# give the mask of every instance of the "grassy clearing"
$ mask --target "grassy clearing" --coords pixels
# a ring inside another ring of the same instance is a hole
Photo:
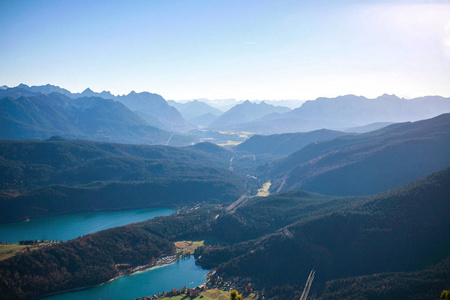
[[[204,241],[179,241],[174,243],[177,249],[177,252],[183,252],[183,254],[194,254],[194,251],[198,248],[204,245]]]
[[[191,298],[186,295],[181,295],[170,297],[166,297],[160,299],[182,300],[229,300],[229,291],[225,291],[217,289],[212,289],[200,293],[199,297]],[[250,294],[249,296],[243,298],[243,300],[255,300],[256,296],[254,294]]]
[[[269,196],[270,192],[269,191],[271,184],[271,182],[269,181],[265,183],[264,183],[261,189],[258,189],[258,192],[256,196],[263,197]]]
[[[43,242],[36,245],[24,245],[14,244],[4,245],[0,245],[0,261],[3,260],[7,259],[13,256],[14,256],[22,251],[27,251],[26,249],[28,246],[30,251],[41,248],[42,247],[51,244],[50,242]]]

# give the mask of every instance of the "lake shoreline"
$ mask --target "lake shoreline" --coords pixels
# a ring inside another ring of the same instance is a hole
[[[43,295],[32,299],[44,299],[53,296],[61,294],[80,291],[96,287],[98,287],[113,281],[121,277],[128,276],[158,268],[168,266],[175,263],[179,261],[180,257],[181,256],[177,256],[176,259],[171,260],[168,262],[163,262],[165,261],[159,262],[165,258],[170,258],[174,256],[165,256],[158,259],[156,263],[152,265],[150,264],[134,267],[132,271],[120,273],[112,278],[104,282],[98,284],[70,289]]]
[[[51,217],[32,219],[26,222],[17,222],[4,224],[0,224],[0,242],[15,243],[27,240],[35,240],[66,241],[88,234],[93,233],[115,227],[127,225],[148,220],[156,217],[167,216],[178,212],[176,210],[166,207],[160,207],[156,208],[151,208],[132,210],[109,211],[76,213]]]
[[[132,275],[136,273],[147,271],[153,269],[170,265],[177,262],[180,258],[182,256],[175,255],[171,255],[173,256],[166,256],[158,258],[156,263],[154,264],[148,264],[136,267],[131,269],[131,271],[126,271],[121,273],[117,276],[113,278],[106,282],[105,283],[112,281],[119,277],[123,276]]]
[[[18,224],[41,219],[72,215],[77,214],[100,213],[117,212],[121,212],[141,210],[165,209],[175,210],[175,213],[179,211],[179,207],[175,205],[167,205],[162,207],[160,206],[151,206],[137,207],[132,207],[110,208],[104,208],[80,210],[76,210],[69,212],[49,214],[48,215],[40,216],[32,218],[28,217],[21,219],[14,220],[10,221],[0,221],[0,225],[6,225],[18,223]]]

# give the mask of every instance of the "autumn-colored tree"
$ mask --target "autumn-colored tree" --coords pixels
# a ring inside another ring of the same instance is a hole
[[[232,290],[230,293],[230,300],[241,300],[243,299],[241,294],[240,296],[239,294],[236,290]]]

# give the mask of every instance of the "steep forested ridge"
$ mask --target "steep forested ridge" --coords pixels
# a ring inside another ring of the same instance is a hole
[[[311,143],[325,140],[329,140],[348,134],[348,133],[323,129],[304,133],[290,133],[270,135],[266,136],[258,135],[253,136],[235,147],[235,151],[258,155],[259,154],[288,155],[302,148]]]
[[[209,266],[219,265],[219,273],[228,276],[236,275],[256,277],[269,286],[286,284],[301,287],[313,266],[316,270],[316,284],[319,289],[328,280],[352,276],[386,272],[411,272],[439,262],[447,257],[450,250],[450,229],[446,212],[450,206],[450,169],[446,169],[402,188],[373,196],[355,198],[331,212],[320,214],[311,213],[309,217],[303,215],[300,209],[297,221],[291,220],[287,225],[282,219],[292,213],[292,209],[286,209],[285,213],[271,212],[270,202],[277,201],[280,208],[294,199],[290,197],[272,196],[258,202],[252,210],[260,211],[257,217],[246,217],[247,224],[256,224],[262,227],[270,227],[275,221],[279,225],[272,228],[272,232],[256,239],[230,245],[209,246],[199,250],[196,254],[202,256],[200,261]],[[232,232],[234,223],[238,229],[241,225],[237,222],[226,222],[228,229]],[[265,214],[263,210],[265,201],[269,206]],[[265,220],[266,224],[256,220]],[[235,213],[239,215],[239,208]]]
[[[295,189],[303,189],[318,193],[330,195],[364,195],[377,193],[406,184],[444,168],[450,166],[450,114],[445,114],[431,119],[410,123],[395,124],[369,133],[345,136],[328,141],[313,143],[292,154],[283,160],[268,166],[268,174],[272,179],[272,191]]]
[[[392,300],[405,298],[413,300],[432,299],[437,299],[445,286],[446,290],[450,282],[450,256],[438,263],[419,271],[408,272],[384,273],[365,276],[354,277],[346,279],[339,279],[327,282],[325,290],[322,295],[322,299],[346,299],[350,300],[363,299],[373,300],[380,299],[392,299]]]
[[[206,207],[127,226],[107,230],[33,252],[22,254],[0,263],[1,287],[5,299],[24,297],[82,286],[87,282],[94,284],[118,274],[116,264],[125,263],[135,265],[150,261],[164,251],[172,253],[166,241],[208,239],[216,242],[195,251],[201,265],[218,268],[220,276],[250,276],[258,279],[259,284],[266,287],[269,299],[288,299],[297,297],[310,270],[314,267],[316,271],[314,290],[319,294],[327,281],[341,278],[390,272],[385,279],[395,286],[395,281],[388,278],[404,277],[399,284],[408,286],[418,278],[428,278],[423,287],[433,286],[433,290],[443,289],[447,273],[439,271],[442,267],[430,272],[428,266],[436,264],[447,258],[450,250],[450,231],[447,214],[450,196],[450,169],[446,169],[404,187],[373,196],[359,197],[329,197],[302,191],[283,193],[266,197],[251,198],[233,211],[220,208]],[[339,282],[328,283],[325,295],[335,295]],[[349,295],[354,292],[344,280],[342,284],[343,291]],[[360,286],[370,292],[372,284]],[[411,272],[404,276],[391,272]],[[88,275],[82,270],[97,270]],[[80,248],[93,250],[84,252]],[[23,267],[29,263],[34,267]]]
[[[212,154],[200,149],[201,145],[188,149],[160,146],[128,145],[83,141],[68,141],[55,139],[48,141],[0,141],[0,185],[2,192],[0,199],[0,221],[4,222],[52,215],[90,210],[102,210],[170,206],[204,202],[227,202],[236,200],[244,191],[242,181],[237,174],[227,169],[231,154],[217,146],[211,146],[216,152]]]

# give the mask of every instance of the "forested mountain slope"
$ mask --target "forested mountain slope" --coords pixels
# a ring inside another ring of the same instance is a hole
[[[431,119],[409,123],[394,124],[384,128],[364,134],[344,136],[328,141],[313,143],[292,154],[283,160],[267,167],[268,175],[272,180],[272,191],[280,191],[292,189],[302,189],[323,194],[334,195],[360,195],[371,194],[383,191],[409,183],[438,170],[450,166],[450,114],[444,114]]]
[[[343,132],[323,129],[309,132],[277,134],[264,136],[262,135],[255,135],[235,147],[235,151],[257,155],[261,154],[282,155],[288,155],[302,148],[311,143],[325,140],[329,140],[348,134]]]
[[[389,299],[393,300],[405,298],[413,300],[434,299],[438,299],[444,288],[447,289],[450,278],[450,256],[440,262],[425,269],[411,272],[401,272],[385,273],[340,279],[327,282],[325,291],[322,296],[322,299],[338,300],[343,299],[350,300],[365,299],[370,300],[385,299]]]
[[[210,266],[220,264],[218,272],[226,276],[249,276],[258,278],[269,285],[279,285],[290,284],[301,288],[311,269],[316,268],[317,289],[327,280],[385,272],[409,272],[422,269],[432,264],[438,263],[447,257],[450,250],[450,230],[446,213],[450,206],[450,169],[445,169],[404,187],[373,196],[359,197],[334,210],[318,215],[314,213],[307,217],[299,216],[298,221],[289,216],[293,213],[289,207],[295,198],[281,195],[268,197],[263,200],[257,198],[254,209],[251,201],[235,213],[239,215],[247,209],[260,211],[256,214],[245,214],[247,223],[268,228],[273,224],[275,215],[280,230],[263,236],[259,238],[231,245],[206,247],[196,253],[202,257],[200,261]],[[279,211],[273,214],[271,204],[276,200]],[[225,222],[230,231],[237,222]],[[281,213],[286,204],[287,208]]]
[[[2,192],[0,199],[0,220],[3,222],[50,215],[96,209],[118,209],[144,207],[171,206],[185,202],[222,201],[226,202],[237,199],[243,191],[243,183],[236,173],[228,170],[230,155],[226,150],[214,145],[218,150],[213,154],[198,150],[194,147],[190,149],[161,146],[127,145],[85,141],[68,141],[55,139],[48,141],[0,141],[0,185]]]
[[[450,230],[447,213],[450,203],[450,167],[406,186],[373,196],[336,198],[301,191],[284,193],[266,197],[251,198],[233,211],[207,205],[199,209],[104,231],[14,257],[0,263],[0,288],[4,299],[13,299],[40,295],[51,292],[102,282],[116,275],[118,271],[117,264],[126,263],[132,266],[150,262],[164,251],[171,254],[173,247],[166,243],[178,240],[212,239],[216,243],[196,250],[200,264],[210,267],[219,266],[217,271],[220,276],[250,276],[258,280],[259,285],[266,288],[266,294],[269,299],[292,299],[293,293],[302,289],[310,270],[314,267],[317,273],[312,290],[320,295],[327,281],[341,278],[391,272],[409,272],[409,279],[398,284],[409,284],[411,278],[429,278],[424,288],[433,287],[434,291],[446,288],[444,284],[449,272],[440,272],[439,267],[450,251]],[[325,295],[336,295],[337,282],[328,283]],[[350,296],[348,285],[345,280],[342,284],[343,291]],[[438,269],[430,272],[428,266],[439,263]],[[403,289],[408,297],[417,291]],[[423,299],[434,299],[436,295],[429,294]],[[361,286],[370,292],[370,287]],[[14,280],[18,275],[22,281]]]

